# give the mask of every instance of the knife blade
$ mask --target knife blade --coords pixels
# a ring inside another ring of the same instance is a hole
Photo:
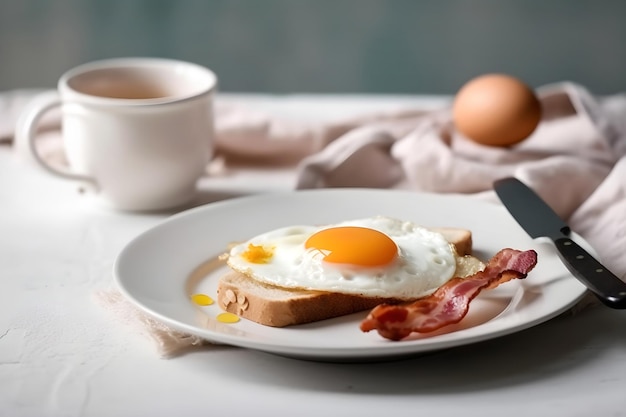
[[[607,268],[575,242],[571,237],[572,230],[553,210],[548,204],[544,201],[531,189],[518,179],[510,177],[498,180],[493,183],[494,190],[511,215],[532,238],[549,237],[554,244],[560,258],[572,275],[585,285],[598,299],[611,308],[620,309],[626,308],[626,283],[616,276]]]

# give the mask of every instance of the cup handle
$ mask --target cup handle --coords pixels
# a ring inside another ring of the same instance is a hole
[[[71,170],[51,165],[39,153],[36,144],[36,137],[37,127],[45,113],[63,104],[58,93],[42,95],[36,98],[24,111],[17,120],[16,127],[16,140],[26,146],[30,154],[38,165],[53,175],[63,178],[87,183],[94,188],[98,188],[96,180],[91,177],[73,172]]]

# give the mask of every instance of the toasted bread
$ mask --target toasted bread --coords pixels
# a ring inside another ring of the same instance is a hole
[[[282,327],[313,322],[371,309],[381,303],[395,303],[406,301],[392,298],[370,297],[320,291],[289,289],[262,283],[248,277],[238,272],[231,270],[220,278],[217,291],[218,305],[224,310],[261,324],[274,327]],[[472,235],[469,230],[454,228],[430,228],[441,234],[455,247],[457,254],[457,263],[456,276],[468,276],[483,268],[484,264],[478,259],[471,255],[472,247]]]

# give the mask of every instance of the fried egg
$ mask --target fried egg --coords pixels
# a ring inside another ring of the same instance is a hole
[[[456,266],[456,252],[453,246],[440,234],[411,222],[381,216],[353,220],[319,227],[306,225],[284,227],[261,234],[231,248],[226,262],[233,269],[260,282],[285,288],[325,291],[374,297],[385,297],[412,299],[429,295],[455,275]]]

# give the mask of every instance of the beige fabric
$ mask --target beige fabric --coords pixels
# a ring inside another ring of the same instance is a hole
[[[509,148],[496,148],[480,145],[468,140],[455,130],[449,109],[427,114],[413,120],[409,131],[404,123],[379,123],[358,128],[344,135],[320,152],[306,157],[300,164],[299,188],[354,186],[377,186],[447,193],[461,193],[494,200],[492,181],[507,176],[515,176],[531,187],[577,231],[593,245],[608,268],[621,277],[626,277],[626,257],[619,253],[626,245],[626,103],[626,96],[614,96],[600,100],[593,97],[581,86],[565,83],[540,89],[538,93],[543,107],[543,119],[534,133],[519,145]]]
[[[94,293],[94,298],[96,302],[106,310],[113,314],[114,318],[148,339],[153,345],[158,355],[163,358],[171,358],[188,351],[211,345],[212,343],[200,337],[177,331],[158,321],[141,311],[127,300],[117,289],[109,289],[105,290],[100,290]]]

